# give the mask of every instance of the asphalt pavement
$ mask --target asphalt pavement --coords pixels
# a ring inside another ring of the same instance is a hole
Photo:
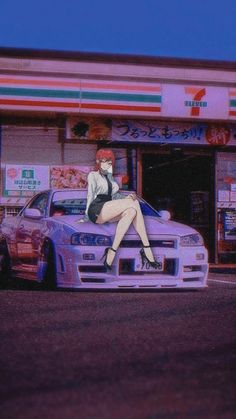
[[[235,334],[236,318],[236,275],[209,274],[208,289],[201,291],[126,291],[112,292],[44,291],[32,285],[17,284],[0,291],[1,338],[0,361],[1,370],[0,385],[0,415],[2,419],[138,419],[234,419],[236,415],[236,342]]]

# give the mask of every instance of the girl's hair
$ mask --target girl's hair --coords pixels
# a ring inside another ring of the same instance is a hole
[[[100,162],[104,159],[105,160],[110,160],[112,161],[112,165],[114,168],[115,161],[115,157],[113,151],[110,149],[101,149],[97,151],[96,155],[96,169],[98,170],[100,166]],[[98,164],[97,162],[98,160],[99,162]]]

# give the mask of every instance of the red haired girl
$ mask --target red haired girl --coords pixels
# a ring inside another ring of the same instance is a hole
[[[109,149],[99,149],[96,154],[96,171],[89,172],[88,179],[88,189],[86,213],[85,221],[87,218],[94,223],[101,224],[108,222],[117,222],[117,226],[115,236],[111,247],[106,248],[104,255],[106,269],[110,269],[115,256],[115,253],[130,225],[132,222],[143,243],[143,247],[140,252],[143,261],[146,259],[153,267],[157,268],[158,264],[154,259],[147,235],[143,217],[140,206],[135,194],[124,196],[118,193],[119,187],[112,177],[112,173],[115,161],[114,153]]]

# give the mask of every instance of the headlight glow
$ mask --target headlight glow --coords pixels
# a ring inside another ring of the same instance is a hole
[[[180,246],[200,246],[204,245],[204,242],[202,236],[198,233],[194,234],[192,234],[184,236],[180,238]]]
[[[108,236],[96,234],[86,233],[76,233],[71,236],[71,243],[72,245],[89,246],[111,246],[112,244],[111,238]]]

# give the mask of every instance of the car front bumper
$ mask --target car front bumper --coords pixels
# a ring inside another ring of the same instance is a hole
[[[104,251],[104,247],[93,248],[84,246],[56,246],[57,264],[57,281],[58,287],[73,288],[84,288],[82,289],[99,288],[103,289],[146,288],[154,289],[163,288],[203,288],[207,286],[208,266],[208,255],[207,250],[204,246],[184,247],[178,247],[170,249],[152,248],[154,256],[160,255],[164,256],[164,269],[162,272],[156,271],[150,271],[144,272],[139,269],[139,254],[140,248],[119,248],[113,262],[111,271],[106,270],[101,260]]]

